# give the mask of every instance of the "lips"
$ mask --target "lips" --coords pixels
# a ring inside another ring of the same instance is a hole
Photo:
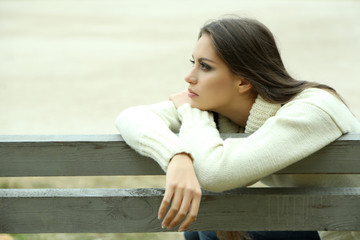
[[[193,91],[189,88],[188,90],[189,94],[189,95],[194,96],[200,96],[198,94]]]

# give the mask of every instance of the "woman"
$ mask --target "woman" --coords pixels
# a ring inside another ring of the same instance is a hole
[[[351,176],[336,176],[270,175],[313,153],[348,132],[360,132],[360,124],[339,97],[335,90],[325,85],[293,79],[286,70],[283,64],[272,33],[262,23],[251,19],[232,17],[209,22],[202,28],[191,60],[193,67],[185,79],[189,86],[188,90],[171,96],[169,101],[151,105],[128,108],[119,115],[116,121],[116,125],[126,142],[140,154],[153,158],[167,172],[165,194],[158,213],[163,228],[174,228],[181,222],[179,231],[184,231],[196,218],[200,204],[201,194],[200,187],[212,191],[222,191],[243,186],[247,186],[259,180],[270,186],[355,186],[358,180]],[[252,134],[244,139],[233,138],[222,140],[218,132],[226,133],[243,132]],[[330,239],[334,235],[352,236],[352,232],[342,233],[319,233],[323,239]],[[255,233],[247,233],[256,239]],[[207,239],[218,239],[211,236]],[[193,237],[187,234],[188,239]]]

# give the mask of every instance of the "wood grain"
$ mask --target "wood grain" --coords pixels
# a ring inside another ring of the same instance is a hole
[[[0,194],[0,233],[7,233],[75,233],[86,232],[90,233],[153,232],[161,232],[160,222],[157,218],[157,211],[164,193],[163,189],[31,189],[1,189]],[[360,192],[360,188],[328,189],[321,189],[275,188],[271,189],[243,188],[221,193],[204,192],[197,221],[191,226],[190,230],[330,230],[360,230]]]
[[[127,175],[160,175],[164,174],[156,162],[151,159],[141,156],[129,147],[119,135],[26,135],[22,136],[0,135],[0,177],[35,176],[72,176]],[[319,151],[289,167],[278,172],[280,174],[322,173],[333,174],[360,173],[360,134],[349,134],[340,138]],[[222,138],[235,137],[244,137],[247,135],[241,134],[223,134]]]

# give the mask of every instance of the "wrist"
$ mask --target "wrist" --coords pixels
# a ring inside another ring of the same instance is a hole
[[[183,153],[178,153],[173,156],[170,160],[169,163],[175,161],[186,161],[191,160],[189,161],[193,162],[193,160],[190,154],[182,152]]]

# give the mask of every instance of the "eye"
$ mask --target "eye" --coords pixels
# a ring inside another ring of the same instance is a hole
[[[207,64],[203,62],[201,62],[200,65],[201,65],[201,69],[205,71],[208,71],[212,69],[212,67]]]
[[[202,61],[199,61],[200,69],[204,71],[209,71],[213,69],[211,66]],[[191,59],[189,60],[192,65],[195,66],[196,63],[195,60]]]

